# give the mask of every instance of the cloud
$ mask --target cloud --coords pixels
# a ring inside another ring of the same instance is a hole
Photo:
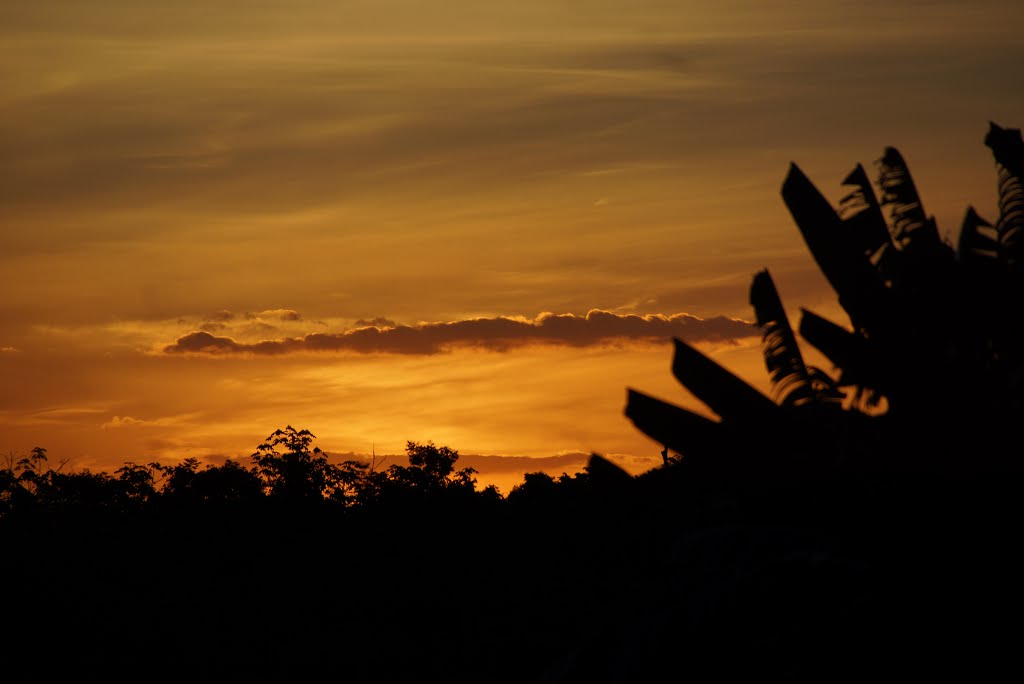
[[[302,320],[302,316],[297,311],[289,309],[271,309],[252,314],[247,314],[247,317],[254,318],[272,318],[284,321],[298,321]]]
[[[687,314],[620,314],[594,309],[584,315],[543,313],[533,319],[502,317],[469,319],[450,322],[433,322],[380,328],[371,326],[354,328],[340,333],[313,333],[303,336],[247,343],[201,331],[191,331],[163,349],[165,353],[236,354],[277,355],[301,352],[338,352],[428,355],[440,353],[458,347],[503,351],[530,345],[550,345],[574,347],[595,346],[623,341],[643,343],[665,343],[676,336],[691,341],[729,341],[756,334],[756,328],[749,322],[720,316],[703,319]]]
[[[278,323],[291,323],[306,322],[302,315],[297,311],[290,309],[270,309],[254,312],[247,312],[240,314],[225,309],[206,316],[198,326],[198,330],[213,333],[222,332],[228,334],[250,337],[260,335],[281,334],[280,330],[271,321]],[[186,322],[185,318],[178,322]]]
[[[111,428],[118,428],[131,425],[139,425],[144,424],[145,421],[128,416],[121,417],[114,415],[111,420],[101,425],[102,429]]]
[[[355,322],[355,327],[369,327],[386,328],[397,327],[398,324],[393,320],[383,317],[375,317],[372,319],[360,319]]]
[[[197,414],[183,414],[171,416],[161,417],[152,420],[144,419],[139,419],[128,415],[120,416],[115,415],[108,421],[100,425],[101,429],[114,429],[135,426],[149,426],[164,427],[181,425],[190,421]]]
[[[27,411],[10,411],[0,410],[0,424],[28,426],[72,424],[95,415],[103,413],[107,410],[102,408],[67,406],[69,407],[50,407]]]
[[[74,81],[61,88],[42,66],[50,61],[12,53],[11,75],[27,70],[4,119],[7,158],[1,172],[0,199],[43,202],[57,189],[76,208],[108,206],[115,191],[119,206],[152,207],[171,192],[221,211],[291,209],[330,202],[344,191],[360,197],[382,178],[403,175],[413,189],[445,179],[461,194],[468,180],[500,189],[554,170],[583,171],[608,162],[667,161],[684,165],[711,155],[745,158],[755,149],[804,146],[846,123],[855,124],[869,106],[833,108],[855,88],[892,88],[910,79],[931,104],[963,100],[964,83],[983,92],[999,91],[1000,61],[1020,56],[1019,40],[1004,39],[987,50],[970,49],[989,34],[963,31],[964,21],[941,21],[950,13],[886,7],[893,35],[870,23],[871,12],[837,20],[834,12],[769,12],[747,0],[738,26],[697,37],[687,32],[653,41],[642,31],[579,33],[577,16],[565,41],[460,40],[448,30],[448,48],[438,51],[436,31],[426,30],[436,12],[415,10],[419,31],[399,36],[384,30],[395,18],[379,8],[376,41],[394,48],[382,51],[373,41],[320,41],[324,18],[297,10],[309,23],[291,21],[286,29],[261,14],[247,20],[262,22],[274,37],[273,50],[259,50],[270,36],[250,36],[232,21],[213,32],[166,37],[167,43],[139,41],[136,26],[112,54],[131,56],[108,64],[110,46],[64,76]],[[657,25],[690,25],[697,20],[690,9],[667,9],[658,2]],[[609,25],[626,26],[640,18],[633,2],[611,3]],[[34,50],[58,52],[68,37],[47,33],[45,40],[27,23]],[[937,34],[924,44],[906,44],[905,26],[923,24]],[[40,249],[54,240],[49,234],[17,236],[19,244]],[[88,236],[77,226],[62,239],[106,241],[103,233]],[[392,198],[397,188],[389,181],[374,190]],[[489,31],[503,34],[505,26],[488,17]],[[958,16],[967,14],[960,5],[943,0]],[[798,125],[822,119],[832,126]],[[202,68],[215,55],[217,70]],[[792,31],[806,22],[818,30]],[[443,92],[447,107],[433,106]],[[1007,26],[1015,25],[1007,2]],[[950,51],[951,36],[963,47]],[[748,121],[755,106],[758,126]],[[951,59],[962,51],[972,59]],[[17,36],[17,21],[6,29]]]
[[[280,329],[272,324],[267,323],[260,319],[254,319],[251,323],[236,331],[246,336],[256,336],[276,334],[280,334]]]
[[[210,353],[221,351],[240,351],[246,345],[242,345],[229,338],[215,336],[205,331],[196,331],[179,338],[173,345],[168,346],[163,350],[167,352],[178,351],[190,351]]]

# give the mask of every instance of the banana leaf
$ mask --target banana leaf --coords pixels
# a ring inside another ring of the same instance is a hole
[[[979,215],[972,206],[968,206],[962,225],[958,243],[957,256],[959,261],[966,263],[980,261],[990,261],[998,257],[1000,249],[1000,244],[996,230],[992,224]]]
[[[708,419],[690,411],[654,398],[632,389],[628,389],[625,414],[639,430],[655,441],[685,457],[712,457],[726,449],[730,431],[723,428],[722,424]]]
[[[630,486],[633,482],[633,476],[616,464],[597,454],[590,454],[586,469],[593,483],[614,488],[621,488]]]
[[[885,327],[892,314],[892,305],[884,281],[864,253],[847,238],[842,221],[828,202],[795,163],[791,165],[782,188],[782,197],[820,269],[837,294],[841,305],[848,313],[855,328],[876,331]]]
[[[890,222],[895,242],[905,251],[931,250],[935,244],[942,244],[933,218],[926,216],[922,203],[909,170],[902,155],[896,148],[886,147],[882,157],[876,162],[879,171],[878,183],[882,193],[880,204],[890,211]]]
[[[1024,145],[1020,129],[1005,129],[990,121],[990,128],[984,142],[992,150],[997,166],[1000,215],[996,225],[1000,247],[1000,260],[1014,271],[1020,270],[1024,261]]]
[[[757,325],[762,329],[762,351],[772,384],[775,401],[782,406],[799,405],[815,400],[815,393],[796,339],[771,276],[766,268],[755,275],[750,289],[750,302],[754,309]]]
[[[770,399],[743,380],[683,341],[676,338],[672,372],[678,381],[719,416],[725,419],[764,421],[772,420],[778,408]]]
[[[871,183],[862,165],[858,164],[843,181],[843,186],[853,186],[852,190],[840,200],[839,212],[851,243],[869,257],[875,256],[887,246],[892,244],[891,236],[879,203],[872,189]]]
[[[838,325],[806,309],[801,309],[800,334],[805,340],[824,354],[842,372],[837,385],[856,385],[882,391],[878,377],[877,357],[869,340]]]

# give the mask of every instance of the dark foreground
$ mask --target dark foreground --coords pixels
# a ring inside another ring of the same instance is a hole
[[[428,502],[353,512],[238,506],[121,513],[8,516],[2,524],[4,638],[0,644],[5,681],[189,681],[628,682],[747,677],[794,681],[835,681],[944,675],[981,681],[1018,672],[1022,597],[1020,482],[1006,479],[838,484],[694,483],[671,471],[629,482],[582,480],[507,500]]]

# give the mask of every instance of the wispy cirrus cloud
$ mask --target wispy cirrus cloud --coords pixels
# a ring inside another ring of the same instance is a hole
[[[167,354],[190,353],[212,355],[277,355],[306,352],[322,352],[383,353],[421,355],[437,354],[457,347],[481,348],[493,351],[508,351],[515,348],[534,345],[548,345],[578,347],[594,346],[623,341],[642,343],[663,343],[677,336],[692,341],[729,341],[756,334],[756,329],[750,322],[721,316],[703,319],[687,314],[620,314],[594,309],[584,315],[543,313],[532,319],[507,317],[477,318],[447,322],[357,327],[337,333],[312,333],[302,336],[252,342],[244,342],[204,330],[190,332],[162,349]]]
[[[33,410],[0,410],[0,424],[30,426],[55,426],[87,420],[98,414],[104,413],[107,409],[93,406],[53,406],[40,408]]]

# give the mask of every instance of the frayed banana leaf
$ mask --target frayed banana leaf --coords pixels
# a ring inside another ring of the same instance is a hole
[[[783,406],[802,405],[814,400],[816,396],[797,342],[773,281],[767,269],[755,274],[750,291],[750,303],[754,309],[757,325],[762,329],[762,351],[772,384],[775,402]]]
[[[858,165],[843,181],[843,186],[852,186],[852,190],[840,200],[839,214],[842,219],[851,243],[869,258],[885,251],[886,247],[892,244],[890,233],[879,203],[872,189],[871,183],[862,165]]]
[[[956,296],[954,290],[956,255],[953,248],[940,238],[934,219],[926,215],[912,177],[903,157],[895,148],[887,147],[882,157],[877,162],[879,173],[880,203],[887,211],[898,258],[891,261],[900,267],[886,275],[886,279],[898,303],[898,314],[892,320],[891,331],[901,330],[899,337],[920,338],[948,308],[950,300]]]
[[[927,217],[909,170],[900,152],[892,147],[886,147],[883,156],[877,162],[879,172],[878,183],[882,192],[881,205],[887,207],[890,212],[893,237],[902,249],[907,249],[916,240],[939,241],[937,228],[933,220]]]
[[[807,366],[807,373],[815,398],[815,402],[818,406],[827,405],[837,405],[841,400],[845,398],[845,393],[839,389],[838,384],[832,376],[821,368],[814,366]]]
[[[627,402],[625,414],[640,431],[667,448],[685,457],[712,457],[722,452],[727,446],[725,442],[731,433],[720,424],[687,410],[651,397],[635,390],[629,389],[627,393]]]
[[[722,419],[736,419],[762,421],[771,420],[778,408],[771,400],[752,386],[682,340],[676,339],[672,371],[677,380]]]
[[[891,315],[892,306],[884,281],[863,252],[847,238],[845,227],[836,212],[800,169],[792,163],[782,188],[782,197],[820,269],[837,294],[841,305],[847,312],[856,328],[871,331],[884,328]]]
[[[1005,129],[990,121],[990,128],[984,142],[992,151],[997,165],[1000,215],[996,226],[999,242],[1001,260],[1014,270],[1021,269],[1024,262],[1024,145],[1020,129]]]

